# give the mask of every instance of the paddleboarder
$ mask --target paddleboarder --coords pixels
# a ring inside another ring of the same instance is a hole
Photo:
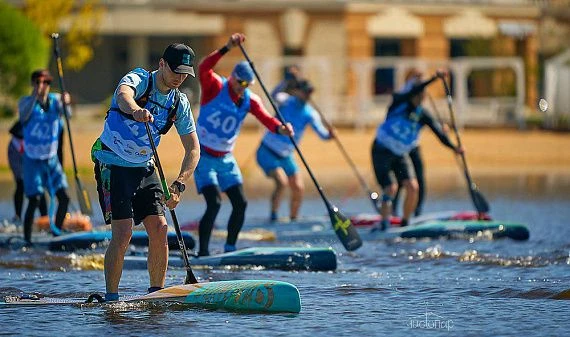
[[[372,147],[372,160],[376,178],[383,191],[381,211],[382,220],[379,226],[373,230],[383,230],[388,227],[392,211],[392,201],[399,185],[393,179],[392,174],[399,180],[406,191],[406,196],[403,207],[402,226],[408,225],[409,218],[416,208],[418,195],[418,184],[409,155],[410,150],[417,146],[420,129],[426,125],[433,131],[442,143],[457,153],[462,153],[462,149],[453,145],[442,129],[441,126],[421,104],[424,97],[424,91],[426,87],[438,78],[445,76],[445,71],[438,70],[435,75],[426,81],[422,81],[420,76],[416,76],[399,92],[393,94],[392,102],[388,109],[385,121],[379,125],[376,134]]]
[[[22,164],[24,152],[24,147],[23,130],[22,125],[18,119],[12,126],[9,131],[11,138],[7,148],[9,166],[13,175],[15,184],[15,188],[13,196],[14,212],[11,222],[17,226],[22,225],[22,214],[24,198],[23,168]],[[40,195],[39,208],[41,216],[46,216],[48,212],[47,209],[47,204],[44,192]]]
[[[424,170],[424,166],[421,149],[419,143],[408,153],[408,155],[412,164],[418,184],[418,193],[417,204],[413,212],[413,216],[419,216],[422,214],[426,191],[426,186]],[[406,81],[400,91],[405,91],[410,89],[413,84],[421,78],[422,74],[418,69],[412,67],[406,76]],[[396,194],[393,199],[392,202],[393,213],[396,214],[399,202],[400,193],[403,187],[402,182],[398,180],[398,188]],[[438,114],[438,118],[434,121],[437,129],[441,129],[447,136],[450,130],[448,125],[442,122]]]
[[[201,143],[201,157],[194,174],[198,193],[203,195],[206,202],[206,210],[199,223],[199,256],[209,256],[209,243],[215,220],[221,205],[221,193],[224,192],[228,197],[232,205],[232,211],[228,223],[228,233],[224,247],[224,252],[235,251],[237,238],[243,225],[247,202],[243,189],[243,178],[239,167],[232,153],[243,122],[248,113],[252,114],[271,132],[283,135],[293,135],[293,130],[290,124],[285,125],[268,113],[259,96],[250,91],[249,86],[254,83],[254,73],[247,61],[236,64],[231,74],[227,79],[212,71],[220,59],[232,49],[245,41],[245,34],[233,33],[223,47],[210,53],[199,65],[199,74],[201,90],[201,110],[196,124]]]
[[[21,98],[18,105],[20,122],[23,130],[23,174],[24,192],[29,201],[24,218],[24,239],[27,245],[31,245],[32,228],[35,210],[40,205],[45,191],[49,193],[52,203],[57,198],[57,208],[54,224],[56,228],[52,229],[54,236],[61,230],[67,211],[68,205],[70,200],[67,191],[68,183],[58,157],[59,136],[62,132],[63,126],[63,99],[68,107],[71,96],[67,93],[59,94],[50,92],[51,85],[53,78],[49,71],[45,69],[40,69],[33,72],[31,76],[31,81],[33,88],[31,95]],[[65,112],[69,115],[69,111]]]
[[[287,136],[266,132],[262,139],[256,154],[257,162],[266,175],[274,181],[275,185],[271,198],[270,221],[276,221],[279,208],[286,186],[291,189],[290,212],[290,221],[296,220],[303,199],[304,185],[298,166],[294,158],[294,146]],[[272,94],[285,120],[293,125],[295,142],[299,143],[304,133],[305,128],[310,125],[320,138],[327,141],[334,137],[334,129],[325,127],[318,113],[309,102],[314,89],[311,83],[305,79],[294,78],[288,81],[287,85],[279,85]]]
[[[194,51],[186,44],[174,43],[166,48],[158,63],[158,69],[150,72],[141,68],[136,68],[125,75],[120,81],[114,93],[101,136],[96,141],[92,149],[92,158],[95,164],[95,175],[101,208],[106,223],[111,224],[112,238],[106,252],[104,262],[106,286],[105,300],[117,300],[119,296],[118,292],[125,254],[131,238],[133,225],[144,224],[149,240],[148,268],[150,279],[149,293],[164,288],[168,259],[167,222],[164,214],[163,203],[172,210],[177,206],[186,187],[185,183],[193,173],[200,156],[199,144],[190,105],[187,96],[178,89],[189,75],[195,77],[193,65],[195,57]],[[171,198],[165,201],[160,179],[156,172],[153,159],[153,153],[144,123],[148,123],[156,146],[162,137],[174,124],[184,149],[184,153],[179,174],[169,188]]]

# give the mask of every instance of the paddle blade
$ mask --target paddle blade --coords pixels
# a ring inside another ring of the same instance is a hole
[[[490,207],[488,202],[477,188],[477,187],[474,183],[471,189],[471,193],[474,205],[476,209],[479,213],[487,213],[490,211]]]
[[[87,215],[91,215],[93,214],[91,201],[86,189],[83,187],[81,182],[77,176],[76,179],[76,191],[81,213]]]
[[[357,249],[362,246],[362,241],[358,233],[355,228],[352,224],[350,220],[341,213],[334,205],[328,208],[329,214],[333,228],[335,231],[341,242],[347,251],[353,251]]]

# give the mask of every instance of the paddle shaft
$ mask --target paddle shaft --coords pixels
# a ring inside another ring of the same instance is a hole
[[[78,172],[76,162],[72,137],[70,129],[70,125],[69,118],[67,114],[68,108],[67,104],[63,96],[66,91],[64,83],[62,61],[60,53],[59,44],[59,34],[55,33],[51,35],[54,43],[54,54],[56,59],[58,74],[58,80],[62,96],[61,100],[63,105],[64,110],[63,114],[66,122],[68,136],[70,143],[70,147],[75,177],[78,178]]]
[[[286,122],[277,106],[261,80],[260,76],[255,68],[253,63],[242,45],[238,44],[239,48],[250,65],[254,73],[258,80],[261,87],[273,108],[276,113],[277,117],[281,123],[285,124]],[[327,208],[332,209],[332,204],[328,200],[324,194],[321,187],[315,177],[303,155],[298,145],[293,136],[289,136],[290,139],[295,149],[308,172],[313,182],[317,189],[319,194],[327,206]]]
[[[187,271],[187,275],[185,280],[185,284],[194,284],[198,283],[198,282],[191,268],[184,241],[174,209],[170,209],[170,213],[172,218],[176,234],[186,270]],[[162,186],[166,199],[170,199],[170,194],[159,158],[158,154],[150,128],[148,122],[144,122],[145,126],[151,147],[152,149]]]
[[[301,152],[299,147],[293,136],[288,136],[311,178],[329,213],[331,224],[344,247],[348,250],[351,251],[355,250],[362,246],[362,241],[358,233],[349,219],[344,216],[338,209],[329,202],[317,181],[309,166]],[[238,44],[244,56],[248,62],[260,84],[266,96],[270,102],[280,122],[284,124],[286,123],[284,118],[269,94],[251,60],[242,45]]]
[[[360,183],[362,188],[366,191],[376,211],[380,214],[381,210],[377,202],[379,194],[375,192],[372,192],[361,173],[360,173],[355,164],[343,145],[338,136],[334,136],[334,140],[341,152],[357,177]],[[323,122],[328,128],[332,128],[332,124],[328,122],[321,110],[313,100],[311,103],[320,116]]]
[[[75,178],[80,206],[82,213],[92,214],[91,202],[88,193],[84,188],[79,178],[72,136],[70,125],[69,117],[67,113],[68,111],[68,107],[64,95],[66,93],[63,75],[63,68],[59,45],[59,34],[55,32],[52,36],[54,47],[54,55],[56,60],[58,73],[58,80],[62,97],[61,98],[64,112],[63,113],[66,123],[68,139],[69,139],[72,160]]]
[[[460,155],[463,165],[462,164],[464,173],[472,200],[476,209],[480,214],[485,213],[489,211],[488,203],[481,194],[477,191],[477,187],[473,182],[471,176],[469,172],[465,154],[461,151]],[[450,114],[452,128],[453,128],[456,138],[457,146],[462,149],[461,139],[457,128],[454,110],[453,110],[451,93],[448,85],[445,79],[441,78],[446,94],[447,98],[447,102]]]

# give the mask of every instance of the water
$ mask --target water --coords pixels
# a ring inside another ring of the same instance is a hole
[[[426,334],[444,336],[562,336],[570,334],[568,319],[570,301],[553,299],[570,288],[569,194],[554,184],[548,189],[517,185],[502,192],[489,184],[482,187],[491,204],[493,219],[527,223],[532,236],[524,243],[507,240],[424,240],[408,242],[368,242],[356,252],[346,253],[336,240],[329,243],[338,253],[339,266],[336,272],[327,273],[216,269],[195,271],[200,280],[253,279],[273,279],[293,283],[299,288],[302,299],[301,314],[251,314],[160,306],[130,306],[119,308],[41,307],[0,309],[0,335],[69,336],[90,335],[153,336],[163,335],[178,336],[194,334],[201,336],[355,336],[405,336]],[[0,296],[20,291],[37,292],[47,296],[84,297],[90,293],[104,291],[104,272],[60,267],[65,271],[40,269],[0,268]],[[426,204],[426,212],[469,209],[471,205],[465,192],[455,194],[444,193],[431,194]],[[132,295],[143,292],[147,288],[148,276],[146,271],[124,271],[121,283],[121,294]],[[176,212],[181,221],[195,219],[202,213],[203,206],[199,198],[190,197]],[[369,200],[333,198],[342,211],[355,213],[371,211]],[[305,201],[302,210],[303,215],[321,215],[324,211],[320,198]],[[267,215],[268,201],[252,200],[247,215],[258,218]],[[185,271],[170,269],[167,278],[167,285],[181,284]],[[229,208],[225,200],[218,223],[224,224],[229,212]],[[5,197],[0,204],[0,214],[7,214],[11,205]],[[215,241],[211,248],[221,249],[223,241]],[[238,241],[241,248],[255,244]],[[0,254],[24,254],[3,250]]]

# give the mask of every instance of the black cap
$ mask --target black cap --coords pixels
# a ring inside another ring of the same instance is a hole
[[[307,80],[303,79],[298,81],[297,82],[295,88],[307,94],[311,94],[314,90],[314,88],[310,82]]]
[[[34,82],[41,78],[43,78],[50,81],[54,79],[53,78],[50,72],[46,69],[38,69],[40,70],[35,70],[31,75],[31,81]]]
[[[184,44],[176,43],[168,46],[164,52],[162,57],[168,64],[171,70],[176,73],[188,74],[195,77],[195,73],[193,67],[193,63],[195,58],[195,54],[193,50],[188,46]]]

